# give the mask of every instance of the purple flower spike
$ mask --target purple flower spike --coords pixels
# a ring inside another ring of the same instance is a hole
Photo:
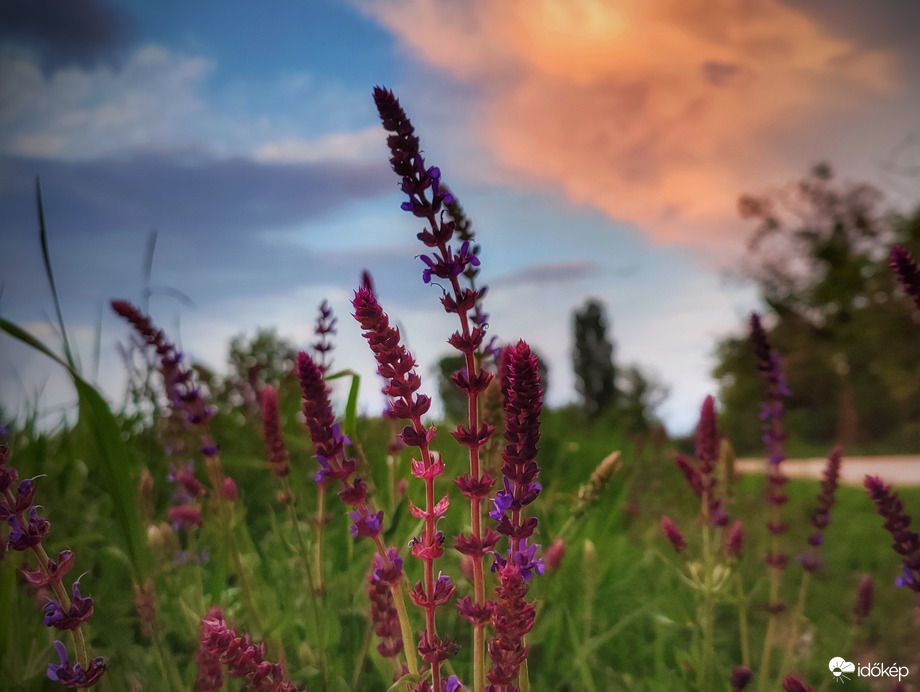
[[[495,510],[489,514],[498,520],[497,532],[511,537],[513,552],[518,552],[520,542],[529,538],[536,529],[536,519],[532,517],[522,521],[519,512],[533,501],[542,489],[536,479],[540,469],[536,463],[537,445],[540,436],[539,419],[542,409],[542,399],[536,358],[525,341],[519,341],[515,347],[508,346],[503,352],[502,359],[505,363],[502,385],[506,393],[505,399],[506,431],[504,435],[507,443],[502,455],[503,462],[502,469],[504,490],[499,492],[494,500]]]
[[[495,689],[515,689],[520,666],[526,658],[530,648],[524,644],[524,637],[533,628],[535,617],[535,607],[526,601],[527,585],[517,565],[510,562],[498,569],[499,586],[495,589],[499,600],[492,605],[491,621],[497,636],[488,643],[488,653],[493,662],[493,666],[487,674],[488,679]]]
[[[877,476],[866,476],[864,482],[867,492],[876,505],[878,514],[885,520],[884,527],[891,535],[894,540],[892,547],[902,558],[904,575],[897,577],[897,586],[906,587],[916,592],[920,592],[920,536],[910,529],[911,518],[904,510],[904,506],[897,493]]]
[[[280,478],[286,477],[290,472],[289,456],[283,440],[278,404],[278,392],[274,387],[268,386],[262,390],[263,435],[269,452],[268,460],[273,472]]]
[[[85,689],[96,684],[105,672],[106,666],[102,657],[97,657],[91,660],[85,671],[80,663],[72,664],[69,660],[65,644],[56,640],[53,644],[59,656],[60,664],[48,663],[47,677],[53,681],[60,682],[64,687]]]
[[[202,398],[200,388],[195,385],[191,370],[182,365],[183,355],[173,344],[168,341],[164,332],[156,327],[148,316],[135,306],[126,301],[116,300],[111,303],[112,309],[121,317],[130,323],[146,345],[152,347],[158,356],[159,366],[173,413],[180,419],[192,425],[205,425],[215,413]],[[213,446],[213,442],[208,440],[204,446]]]
[[[320,368],[305,351],[298,354],[298,374],[304,398],[303,411],[314,448],[314,452],[321,467],[320,474],[317,474],[316,482],[325,482],[327,475],[345,481],[354,470],[355,462],[350,459],[340,463],[346,441],[335,421],[329,398],[329,391]]]
[[[742,553],[744,544],[744,537],[743,522],[739,518],[732,526],[728,534],[726,541],[726,552],[728,556],[734,559],[739,559]]]
[[[247,680],[247,688],[259,692],[298,692],[292,683],[283,681],[284,673],[283,665],[265,660],[265,644],[253,645],[248,634],[239,636],[236,631],[228,626],[219,609],[213,607],[201,621],[199,659],[199,683],[205,683],[196,689],[212,690],[217,688],[205,686],[217,682],[220,672],[214,669],[216,661],[227,668],[229,676]],[[201,667],[203,661],[207,668],[204,675]]]
[[[383,558],[378,554],[374,554],[372,571],[367,578],[369,599],[371,603],[371,619],[375,633],[380,640],[376,648],[383,658],[396,658],[403,650],[403,641],[397,611],[390,586],[397,583],[401,577],[402,561],[395,549],[389,548],[389,565],[385,564]]]
[[[775,570],[783,570],[788,562],[788,556],[780,552],[776,537],[787,530],[787,525],[781,521],[780,508],[789,500],[783,489],[788,479],[780,468],[784,457],[783,444],[787,438],[782,423],[784,399],[790,395],[781,366],[779,356],[771,347],[765,330],[758,314],[753,313],[750,319],[751,341],[757,361],[757,366],[767,383],[767,399],[764,408],[764,430],[763,439],[766,446],[768,460],[766,498],[768,503],[774,508],[772,518],[767,524],[767,528],[774,536],[771,552],[766,556],[766,563]],[[770,604],[770,607],[778,607],[782,604]]]
[[[329,354],[334,348],[331,338],[337,334],[336,328],[337,318],[333,316],[333,311],[325,299],[321,304],[314,330],[318,340],[312,344],[312,348],[316,352],[318,364],[324,375],[331,369],[332,360]]]
[[[916,306],[920,309],[920,271],[915,261],[907,251],[906,249],[899,245],[895,245],[891,248],[890,255],[890,266],[897,274],[899,280],[906,292],[914,301]]]
[[[409,119],[392,91],[377,86],[374,90],[374,99],[384,129],[391,133],[386,140],[391,152],[390,163],[395,173],[401,177],[401,190],[408,196],[408,200],[401,205],[403,209],[422,219],[437,215],[444,205],[453,203],[453,197],[447,189],[442,186],[440,170],[434,166],[426,168],[424,158],[421,153],[419,140]],[[444,224],[446,235],[442,240],[447,241],[453,232],[453,224]]]
[[[695,439],[695,454],[700,466],[700,472],[707,476],[711,473],[719,457],[720,451],[720,438],[717,426],[714,398],[709,394],[704,400],[701,410],[700,420],[697,427]]]
[[[821,483],[821,490],[817,498],[818,504],[811,521],[816,530],[807,538],[810,547],[807,552],[797,558],[806,571],[815,571],[822,563],[818,550],[823,543],[823,531],[830,523],[830,510],[835,502],[835,494],[838,484],[840,468],[842,463],[842,450],[838,445],[830,452]]]
[[[660,525],[662,531],[676,553],[680,554],[687,546],[684,536],[680,530],[666,514],[661,520]]]
[[[868,616],[871,610],[874,599],[874,586],[870,573],[862,575],[857,591],[856,603],[853,610],[854,620],[857,624],[861,624]]]

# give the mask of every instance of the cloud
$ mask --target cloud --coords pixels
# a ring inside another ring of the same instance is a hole
[[[47,298],[37,244],[34,180],[41,175],[46,220],[59,286],[74,287],[67,299],[93,307],[114,295],[139,295],[143,250],[150,229],[159,230],[154,281],[191,295],[196,301],[221,296],[264,294],[281,287],[335,280],[347,272],[349,281],[357,281],[358,272],[372,260],[385,261],[388,253],[375,250],[375,242],[367,242],[362,254],[325,251],[315,246],[327,220],[348,212],[354,204],[376,199],[393,188],[385,160],[374,164],[272,164],[243,159],[213,159],[179,154],[136,154],[119,159],[70,162],[0,157],[0,213],[4,250],[0,255],[0,274],[7,285],[2,299],[7,315],[12,309],[26,318]]]
[[[130,150],[190,146],[197,140],[196,134],[204,128],[207,107],[198,94],[203,82],[215,66],[203,58],[178,56],[158,46],[150,45],[137,49],[120,68],[105,67],[89,70],[72,67],[46,75],[33,60],[20,56],[0,56],[0,151],[10,154],[74,159],[98,157]],[[209,126],[224,127],[220,121]]]
[[[312,139],[290,138],[264,143],[257,148],[253,156],[257,161],[279,163],[312,163],[331,160],[338,161],[352,161],[385,160],[387,155],[384,137],[379,126],[355,132],[346,132],[336,133]]]
[[[550,283],[568,283],[589,276],[595,272],[597,268],[593,262],[585,260],[575,261],[544,263],[527,267],[511,274],[499,277],[492,281],[492,285],[510,286],[531,285],[544,285]]]
[[[447,0],[368,0],[362,6],[399,38],[411,55],[462,83],[476,86],[476,99],[467,113],[501,170],[495,181],[562,190],[571,202],[593,206],[611,217],[636,223],[658,242],[719,246],[725,242],[739,192],[758,187],[773,176],[795,174],[811,161],[801,161],[800,140],[838,124],[874,101],[894,94],[898,87],[893,56],[831,36],[804,14],[774,0],[652,0],[624,2],[597,0],[475,0],[458,4]]]
[[[135,18],[123,8],[114,6],[103,0],[6,0],[0,6],[0,40],[8,45],[16,45],[36,53],[43,70],[49,72],[62,67],[77,66],[87,68],[116,62],[133,36],[135,28]]]

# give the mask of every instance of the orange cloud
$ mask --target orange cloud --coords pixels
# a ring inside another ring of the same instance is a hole
[[[660,242],[723,246],[739,193],[761,189],[772,175],[797,175],[814,161],[787,161],[802,130],[832,123],[834,114],[894,92],[897,88],[893,57],[832,37],[802,13],[772,0],[371,0],[365,8],[396,35],[418,59],[478,88],[477,130],[507,175],[530,184],[560,188],[572,202],[592,205],[614,218],[634,222]]]

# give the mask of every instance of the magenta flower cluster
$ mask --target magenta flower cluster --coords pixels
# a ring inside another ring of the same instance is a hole
[[[82,595],[79,589],[79,577],[72,585],[70,598],[63,586],[63,577],[73,569],[75,561],[74,553],[69,548],[60,552],[56,560],[48,557],[41,543],[50,533],[50,522],[38,515],[38,507],[33,504],[36,489],[34,479],[19,480],[17,469],[9,464],[10,449],[4,443],[0,447],[0,521],[5,521],[9,527],[5,549],[17,551],[31,550],[40,564],[37,570],[21,570],[22,576],[33,587],[49,586],[56,596],[43,606],[45,625],[61,631],[71,631],[82,650],[84,660],[70,661],[65,644],[59,641],[53,642],[61,663],[48,665],[47,677],[69,688],[87,688],[96,685],[107,669],[102,657],[88,658],[85,653],[85,645],[80,627],[93,615],[93,598]]]
[[[342,487],[339,494],[343,502],[354,508],[349,515],[352,521],[351,532],[353,537],[365,536],[375,538],[379,535],[382,529],[383,512],[373,510],[368,501],[368,490],[366,482],[359,478],[352,480],[357,464],[355,459],[347,456],[344,450],[349,441],[336,422],[329,399],[329,391],[323,379],[322,371],[305,351],[298,354],[298,374],[304,398],[303,411],[313,444],[315,455],[320,468],[315,477],[317,483],[326,484],[329,479],[338,480]]]
[[[781,520],[778,510],[789,501],[784,489],[788,479],[781,470],[781,463],[784,458],[783,446],[787,436],[783,429],[784,399],[790,395],[778,354],[771,346],[759,315],[754,312],[750,319],[751,340],[758,368],[767,383],[767,395],[761,415],[764,425],[763,440],[766,446],[768,459],[767,486],[766,495],[768,503],[774,507],[773,517],[766,524],[767,529],[775,537],[788,531],[788,524]],[[779,550],[775,540],[773,547],[765,559],[772,570],[783,570],[788,562],[788,556]],[[771,603],[766,606],[768,610],[781,611],[785,606],[780,603]]]
[[[171,408],[178,415],[191,425],[202,425],[214,416],[214,412],[203,399],[200,388],[195,384],[191,369],[183,364],[184,357],[166,337],[141,310],[127,301],[115,300],[110,304],[115,313],[130,323],[146,345],[153,348],[158,358],[158,366],[162,375]],[[216,453],[213,441],[205,440],[202,452],[206,457]]]
[[[184,425],[192,426],[200,443],[200,451],[209,470],[213,491],[228,499],[235,499],[237,491],[233,479],[223,476],[218,459],[219,447],[209,433],[208,422],[214,415],[214,411],[206,402],[190,368],[185,364],[183,355],[139,308],[126,301],[116,300],[110,304],[114,312],[131,324],[137,334],[155,353],[170,407],[170,420],[173,424],[167,449],[171,455],[180,459],[171,465],[167,479],[177,485],[174,495],[175,504],[167,510],[169,520],[174,528],[190,529],[203,525],[202,510],[198,501],[208,493],[195,475],[195,462],[184,457],[186,449]]]
[[[507,443],[502,455],[503,489],[498,491],[493,501],[495,507],[489,514],[497,523],[497,532],[508,537],[510,544],[508,558],[518,566],[525,580],[529,581],[532,573],[543,574],[543,561],[534,557],[537,546],[527,544],[537,528],[537,517],[524,517],[522,511],[536,499],[542,488],[537,479],[539,468],[536,462],[537,446],[540,434],[539,422],[542,406],[542,392],[540,388],[536,357],[524,341],[519,341],[517,345],[506,347],[502,353],[506,377],[502,380],[506,418],[506,430],[504,434]],[[498,557],[496,565],[504,565],[505,559]]]
[[[890,266],[895,271],[900,282],[909,296],[912,298],[916,306],[920,309],[920,269],[913,258],[904,247],[895,244],[890,251]]]
[[[840,469],[842,462],[842,449],[838,446],[833,448],[828,457],[828,462],[825,468],[820,486],[821,490],[817,497],[817,506],[810,520],[815,530],[808,537],[809,550],[798,556],[797,559],[805,570],[811,572],[816,571],[821,565],[819,549],[823,542],[823,532],[830,523],[830,511],[835,502],[835,495],[839,480]]]
[[[675,462],[691,489],[706,505],[702,508],[710,525],[722,527],[728,525],[729,517],[718,494],[716,493],[717,479],[714,472],[720,453],[720,441],[715,410],[715,402],[712,396],[707,396],[703,403],[695,437],[695,465],[682,454],[677,454]]]
[[[375,633],[379,640],[377,651],[385,658],[394,658],[403,651],[403,642],[397,612],[392,594],[392,587],[397,585],[402,577],[403,562],[395,548],[389,548],[388,553],[388,561],[378,554],[374,555],[372,568],[367,578],[369,599],[371,603],[371,618]]]
[[[866,490],[876,506],[877,512],[884,520],[884,527],[890,534],[894,540],[892,547],[902,557],[903,573],[896,580],[897,587],[905,587],[920,594],[920,534],[910,529],[911,517],[906,512],[902,501],[894,490],[877,476],[866,476],[864,482]]]
[[[253,644],[248,634],[240,635],[227,624],[220,609],[212,608],[201,622],[198,662],[199,672],[195,688],[201,692],[218,692],[223,684],[222,666],[226,668],[230,677],[246,680],[247,689],[259,692],[298,692],[293,683],[283,681],[284,671],[282,665],[265,660],[265,643]]]

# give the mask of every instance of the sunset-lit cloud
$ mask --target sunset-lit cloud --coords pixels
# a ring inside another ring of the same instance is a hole
[[[718,247],[725,244],[739,193],[759,188],[772,177],[798,175],[809,162],[793,161],[802,138],[833,123],[840,112],[851,114],[870,102],[898,92],[897,62],[889,55],[834,36],[804,14],[776,0],[630,0],[475,0],[459,3],[442,0],[368,0],[360,5],[394,33],[413,57],[475,88],[469,115],[506,181],[562,190],[570,201],[595,207],[615,219],[633,222],[658,242]]]

